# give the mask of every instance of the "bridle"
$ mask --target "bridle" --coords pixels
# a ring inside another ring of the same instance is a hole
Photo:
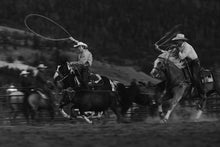
[[[60,72],[60,68],[61,66],[60,65],[58,66],[56,71],[55,74],[57,74],[61,79],[55,81],[59,83],[64,82],[65,78],[66,79],[71,75],[75,76],[73,77],[73,81],[75,81],[75,83],[79,86],[80,85],[80,81],[79,81],[77,76],[75,75],[75,71],[73,70],[77,70],[77,72],[79,72],[78,69],[74,69],[70,67],[69,63],[67,61],[67,72],[68,72],[65,76],[64,74]]]
[[[154,66],[153,69],[159,72],[164,72],[165,68],[162,68],[163,69],[156,67],[158,66]],[[165,63],[163,63],[164,65],[162,66],[166,67],[165,66],[167,63],[167,59],[161,57],[157,57],[160,59],[165,60]]]
[[[59,75],[61,79],[59,80],[57,80],[57,82],[61,82],[67,78],[68,78],[68,76],[72,73],[70,72],[66,75],[64,76],[59,70],[60,67],[58,67],[55,73],[57,73]]]

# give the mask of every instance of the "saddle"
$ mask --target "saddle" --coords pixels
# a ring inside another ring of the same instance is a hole
[[[199,73],[200,77],[199,76],[201,84],[203,85],[202,88],[205,89],[203,88],[208,89],[214,89],[214,77],[211,71],[211,70],[203,68],[201,68]],[[184,77],[185,75],[186,81],[187,81],[191,83],[193,85],[194,85],[193,81],[193,77],[191,71],[190,72],[189,66],[187,66],[188,68],[185,68]]]
[[[92,88],[102,86],[104,83],[101,76],[98,74],[90,73],[89,78],[88,86],[90,87],[94,87]]]
[[[214,89],[214,81],[215,83],[214,78],[212,72],[208,69],[206,69],[202,68],[200,72],[201,82],[206,88],[207,89]]]
[[[202,68],[200,72],[201,80],[201,81],[203,84],[208,83],[213,83],[214,81],[214,79],[212,73],[209,69],[206,69]]]
[[[42,91],[44,90],[37,88],[39,89],[31,89],[32,92],[36,92],[37,93],[44,99],[48,99],[48,96]]]

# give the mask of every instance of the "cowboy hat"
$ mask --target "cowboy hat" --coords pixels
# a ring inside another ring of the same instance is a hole
[[[75,46],[74,44],[74,47],[83,46],[87,48],[88,47],[87,44],[86,44],[82,42],[78,42]]]
[[[19,74],[22,75],[27,75],[31,72],[29,72],[25,70],[24,70]]]
[[[39,69],[46,69],[48,67],[43,64],[40,64],[36,67]]]
[[[10,85],[8,89],[7,88],[7,92],[13,92],[18,91],[17,87],[16,89],[14,85]]]
[[[14,89],[16,87],[14,85],[10,85],[9,87],[10,89]]]
[[[189,39],[185,38],[185,35],[183,34],[177,34],[172,40],[172,41],[181,40],[185,40],[185,41]]]

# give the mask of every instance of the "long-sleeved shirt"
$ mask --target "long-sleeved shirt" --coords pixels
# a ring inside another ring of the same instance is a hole
[[[186,58],[188,58],[192,60],[194,60],[198,58],[198,56],[194,49],[191,45],[186,42],[183,42],[179,49],[179,58],[182,60]]]
[[[45,75],[46,74],[41,71],[37,71],[39,72],[35,75],[35,84],[36,88],[43,88],[47,83],[47,79]]]
[[[86,49],[84,49],[78,56],[78,63],[83,64],[87,63],[88,61],[89,65],[90,66],[91,66],[93,61],[93,57],[90,51]]]

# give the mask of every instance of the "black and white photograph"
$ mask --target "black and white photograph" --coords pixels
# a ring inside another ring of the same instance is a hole
[[[0,0],[0,147],[135,147],[216,147],[220,145],[220,0],[214,0],[19,0]]]

